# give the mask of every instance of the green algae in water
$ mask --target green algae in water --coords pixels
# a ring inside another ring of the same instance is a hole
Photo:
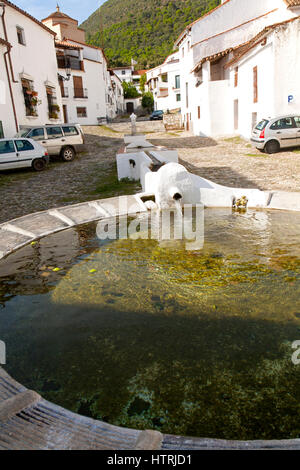
[[[300,214],[250,212],[242,216],[220,210],[210,210],[206,212],[205,248],[198,252],[185,251],[183,242],[161,244],[153,240],[119,240],[106,244],[95,239],[95,225],[90,225],[52,236],[40,241],[38,247],[27,247],[0,263],[0,301],[3,307],[0,311],[0,337],[7,342],[8,356],[7,370],[24,385],[41,393],[45,398],[74,411],[118,425],[142,429],[151,428],[168,433],[231,439],[279,439],[300,437],[299,404],[300,394],[299,367],[292,364],[292,342],[300,338]],[[57,265],[61,268],[59,272],[52,271]]]

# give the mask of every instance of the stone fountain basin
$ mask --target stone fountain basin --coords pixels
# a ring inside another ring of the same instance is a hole
[[[0,367],[0,449],[62,449],[141,450],[198,450],[245,449],[249,450],[262,449],[281,449],[285,450],[300,449],[300,439],[276,441],[230,441],[211,439],[201,439],[168,435],[164,435],[156,431],[147,430],[143,431],[121,428],[74,414],[45,400],[34,391],[30,391],[18,383]],[[107,218],[125,215],[133,215],[148,211],[143,199],[146,195],[140,194],[100,200],[69,206],[28,215],[0,225],[0,259],[24,246],[53,233],[65,230],[71,227]],[[300,193],[276,193],[270,193],[267,207],[271,209],[294,210],[300,211]]]

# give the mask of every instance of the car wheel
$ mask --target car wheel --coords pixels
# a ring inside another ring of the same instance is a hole
[[[271,154],[277,153],[280,149],[280,145],[279,144],[276,140],[272,140],[266,143],[265,148],[266,153]]]
[[[41,171],[45,170],[46,166],[47,165],[45,160],[41,158],[34,160],[32,164],[32,168],[36,171]]]
[[[74,161],[76,154],[73,148],[71,147],[66,147],[62,150],[61,154],[62,160],[66,162]]]

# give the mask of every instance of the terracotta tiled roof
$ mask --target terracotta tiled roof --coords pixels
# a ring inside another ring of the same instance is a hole
[[[222,51],[209,56],[207,56],[201,59],[194,67],[191,71],[191,73],[198,71],[201,68],[202,64],[206,62],[207,61],[212,61],[221,58],[225,56],[236,49],[238,49],[242,46],[240,45],[234,48],[232,47]]]
[[[48,32],[54,36],[56,36],[56,33],[50,29],[41,22],[31,15],[17,6],[11,2],[7,0],[3,0],[3,4],[4,3],[17,11],[30,19],[40,26]]]
[[[284,0],[286,4],[290,7],[296,6],[300,6],[300,0]]]
[[[228,68],[238,61],[246,54],[252,49],[262,42],[267,35],[271,32],[278,28],[278,27],[283,26],[300,19],[300,17],[295,17],[280,23],[277,23],[266,27],[259,33],[246,43],[240,45],[238,50],[233,59],[226,64],[224,68]]]
[[[283,22],[274,24],[266,27],[255,36],[248,41],[244,43],[239,44],[238,46],[232,47],[203,58],[197,63],[191,71],[191,73],[198,71],[204,62],[209,61],[213,61],[221,58],[227,55],[232,52],[234,53],[234,57],[223,67],[228,68],[235,63],[250,50],[261,42],[265,38],[267,34],[279,27],[299,19],[299,17],[294,18],[290,19]]]
[[[78,21],[72,18],[68,15],[60,11],[59,6],[57,6],[57,11],[54,12],[44,19],[41,21],[45,21],[51,19],[58,19],[56,20],[66,19],[71,20],[77,23],[78,25]]]
[[[55,40],[55,44],[60,47],[65,48],[79,49],[83,49],[83,47],[75,44],[73,44],[67,41],[61,41],[57,40],[56,42]]]
[[[133,74],[133,75],[137,75],[141,76],[147,73],[148,70],[136,70],[138,71],[134,71]]]

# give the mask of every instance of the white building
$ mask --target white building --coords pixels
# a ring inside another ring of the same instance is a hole
[[[133,76],[134,66],[126,66],[122,67],[117,67],[111,68],[121,81],[121,82],[132,83],[133,81]]]
[[[300,89],[297,77],[300,77],[300,58],[298,53],[300,46],[300,0],[228,0],[187,27],[174,44],[179,50],[179,62],[181,94],[181,110],[186,129],[191,130],[196,135],[206,135],[213,136],[237,133],[249,137],[254,124],[262,118],[290,112],[300,112]]]
[[[181,95],[180,74],[179,53],[176,52],[167,57],[167,58],[163,64],[148,71],[147,74],[147,82],[148,90],[153,93],[154,101],[154,109],[157,110],[169,111],[181,108]]]
[[[123,97],[119,95],[115,97],[111,79],[111,75],[108,69],[108,62],[102,49],[98,47],[89,45],[85,43],[85,33],[82,29],[78,27],[78,21],[61,12],[58,6],[56,11],[50,15],[41,22],[56,33],[56,41],[55,41],[60,85],[63,107],[63,116],[64,122],[78,122],[83,125],[95,125],[101,120],[107,118],[115,118],[118,107],[122,107]],[[114,105],[114,101],[120,100],[121,104]]]
[[[147,89],[153,93],[154,103],[154,109],[156,110],[169,111],[181,108],[180,70],[179,54],[177,51],[167,57],[163,64],[148,71],[147,74]]]
[[[1,69],[0,88],[1,92],[0,101],[0,134],[9,137],[16,133],[21,125],[36,125],[48,123],[55,123],[61,120],[60,110],[62,104],[57,77],[57,65],[54,44],[55,33],[30,15],[9,1],[5,0],[0,6],[0,63]]]
[[[119,77],[115,74],[113,70],[112,69],[108,71],[110,72],[112,91],[113,91],[112,96],[114,114],[116,115],[121,114],[124,112],[125,108],[125,103],[122,82]]]

